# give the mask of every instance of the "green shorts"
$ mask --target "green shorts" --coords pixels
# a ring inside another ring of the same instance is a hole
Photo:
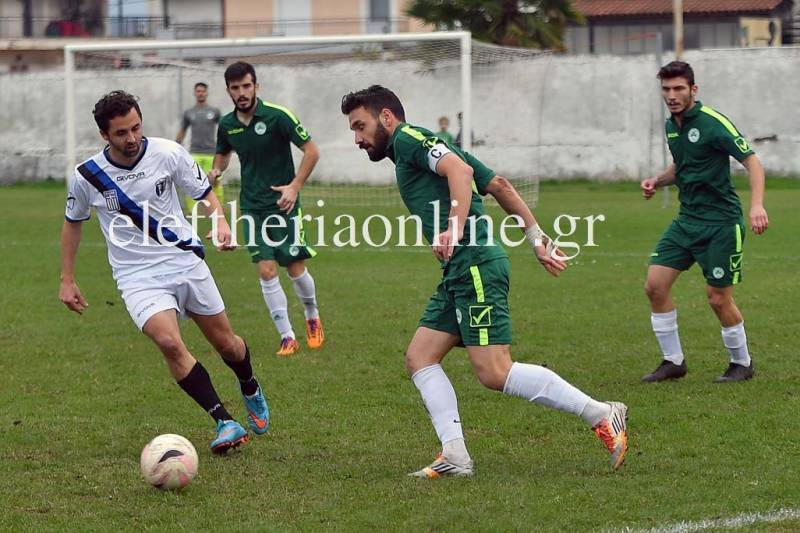
[[[512,343],[512,331],[508,303],[509,281],[509,263],[507,258],[498,258],[471,267],[464,275],[454,278],[444,278],[439,284],[434,294],[430,299],[420,320],[419,326],[449,333],[459,336],[464,346],[506,345]]]
[[[254,224],[253,239],[251,239],[248,221],[242,221],[243,237],[237,237],[238,242],[244,241],[248,243],[248,249],[253,263],[257,263],[263,260],[275,260],[281,267],[297,261],[308,259],[315,256],[316,252],[306,244],[305,235],[302,222],[302,209],[296,208],[289,214],[282,213],[272,214],[254,211],[242,210],[242,216],[249,216],[253,218]],[[298,235],[300,239],[296,239],[295,228],[298,224]],[[265,239],[264,232],[271,243]],[[265,229],[265,220],[268,225]]]
[[[688,269],[695,261],[700,265],[708,285],[721,288],[737,284],[742,281],[742,246],[744,238],[744,226],[742,222],[723,225],[706,225],[691,223],[675,219],[661,237],[651,255],[650,264],[664,266],[683,271]]]
[[[204,173],[208,174],[212,168],[214,155],[210,154],[204,154],[194,153],[190,155]],[[224,208],[224,191],[222,183],[222,178],[221,175],[213,189],[213,191]],[[187,212],[191,213],[195,202],[191,197],[186,196],[185,203]]]

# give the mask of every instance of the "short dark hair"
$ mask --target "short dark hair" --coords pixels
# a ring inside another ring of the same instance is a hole
[[[685,78],[692,87],[695,83],[694,73],[692,68],[688,63],[681,61],[673,61],[659,69],[657,76],[659,80],[670,79],[681,77]]]
[[[94,118],[100,130],[106,133],[111,119],[118,117],[127,115],[131,109],[135,109],[141,120],[142,114],[136,97],[122,90],[115,90],[105,95],[95,104],[93,112]]]
[[[351,92],[343,96],[341,106],[342,113],[346,115],[355,109],[363,107],[374,116],[378,116],[382,109],[388,109],[398,118],[402,121],[405,121],[405,113],[402,104],[397,96],[390,90],[379,85],[373,85],[365,89],[354,92]]]
[[[194,89],[196,89],[198,87],[202,87],[206,89],[208,89],[208,84],[204,82],[198,82],[194,85]]]
[[[241,61],[237,61],[227,67],[224,74],[224,78],[227,86],[232,82],[245,78],[247,74],[251,74],[254,85],[257,81],[255,70],[251,64]]]

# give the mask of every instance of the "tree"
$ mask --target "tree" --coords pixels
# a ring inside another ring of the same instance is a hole
[[[563,32],[568,23],[584,24],[585,20],[583,16],[573,8],[571,0],[414,0],[405,14],[450,30],[458,27],[469,30],[476,39],[501,45],[563,50]]]

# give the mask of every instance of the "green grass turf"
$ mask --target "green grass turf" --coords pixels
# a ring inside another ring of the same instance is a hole
[[[798,507],[798,384],[797,312],[800,241],[796,234],[800,192],[793,181],[770,180],[767,202],[771,226],[765,236],[745,238],[744,283],[736,290],[758,371],[755,381],[723,387],[710,383],[728,364],[718,325],[706,303],[702,277],[696,266],[680,278],[674,292],[690,374],[680,382],[644,386],[638,379],[660,361],[642,289],[649,253],[677,208],[661,209],[660,200],[643,202],[635,184],[543,183],[536,215],[548,224],[560,213],[607,216],[594,232],[598,248],[587,248],[560,279],[548,278],[527,248],[513,249],[511,306],[515,336],[513,354],[518,361],[543,363],[598,399],[622,400],[630,406],[631,447],[626,466],[611,473],[605,450],[579,419],[483,389],[474,378],[463,350],[452,353],[444,365],[458,393],[467,442],[476,463],[476,477],[428,482],[404,476],[431,461],[439,447],[418,393],[404,372],[403,351],[440,274],[430,253],[402,251],[323,250],[309,265],[317,283],[327,335],[326,348],[282,360],[273,355],[279,341],[265,310],[256,275],[245,252],[207,254],[235,329],[250,342],[257,374],[265,386],[273,415],[271,431],[226,458],[213,457],[206,446],[213,433],[210,420],[171,380],[159,353],[131,322],[114,284],[96,220],[86,223],[77,266],[77,281],[91,306],[84,316],[71,315],[58,300],[59,232],[63,217],[63,185],[3,187],[0,333],[0,529],[38,530],[271,530],[594,530],[639,527]],[[180,433],[194,442],[201,458],[198,478],[184,493],[160,493],[139,476],[138,457],[143,444],[159,433]],[[234,378],[189,322],[182,327],[188,346],[209,370],[224,401],[241,420],[243,411]],[[295,327],[302,330],[302,310],[284,277]],[[764,530],[791,530],[796,521],[762,526]]]

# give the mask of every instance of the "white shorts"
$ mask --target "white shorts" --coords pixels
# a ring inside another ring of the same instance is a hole
[[[214,315],[222,312],[225,308],[223,300],[206,263],[202,261],[186,272],[129,280],[119,283],[118,287],[131,317],[141,331],[148,320],[158,312],[175,309],[184,320],[189,312],[199,315]]]

